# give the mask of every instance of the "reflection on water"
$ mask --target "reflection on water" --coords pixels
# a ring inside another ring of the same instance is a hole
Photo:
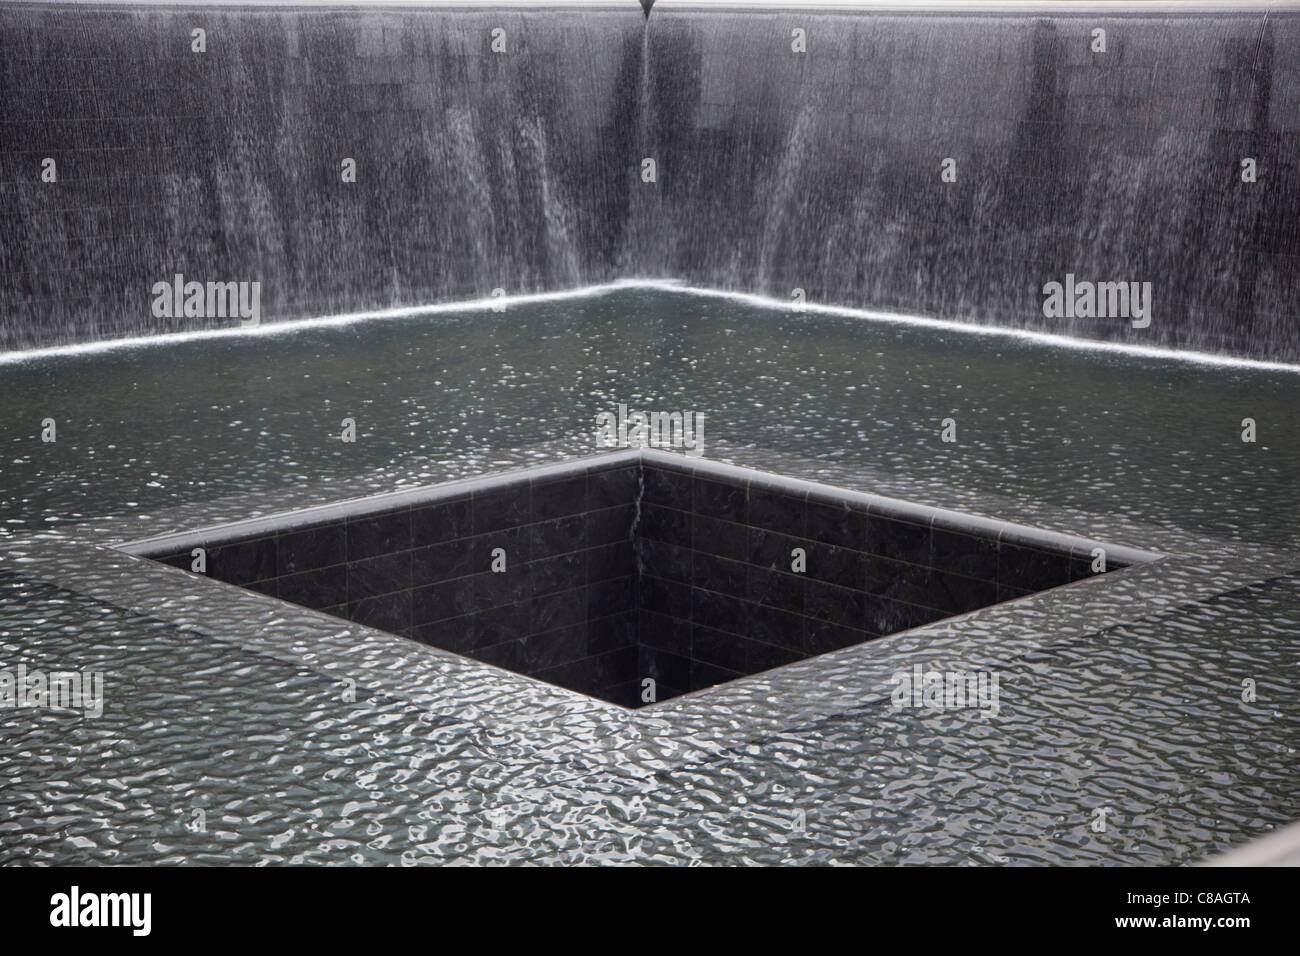
[[[9,529],[159,507],[399,466],[417,479],[423,462],[594,434],[596,413],[618,407],[702,411],[712,438],[931,479],[967,489],[1069,505],[1256,543],[1295,547],[1300,536],[1294,485],[1300,472],[1300,384],[1293,373],[1215,367],[1051,349],[1028,343],[752,307],[741,302],[626,289],[600,297],[516,306],[505,313],[473,312],[310,330],[285,336],[205,341],[0,367],[7,414],[0,423],[3,463],[0,499]],[[957,444],[939,442],[940,421],[951,416],[958,424]],[[356,418],[360,438],[352,445],[339,439],[344,417]],[[43,418],[58,422],[57,443],[38,441]],[[1257,421],[1258,443],[1242,444],[1241,421]]]
[[[1300,709],[1286,674],[1296,666],[1300,579],[1290,577],[1104,636],[1085,647],[1051,648],[1020,660],[1002,674],[1003,721],[892,710],[886,704],[745,746],[724,756],[637,776],[602,770],[574,779],[540,753],[519,750],[399,699],[359,692],[355,703],[340,702],[337,682],[230,646],[201,643],[158,622],[136,618],[43,586],[4,580],[0,636],[5,658],[106,670],[109,707],[97,722],[46,711],[0,711],[0,770],[8,782],[0,797],[6,821],[0,863],[513,862],[819,862],[1168,864],[1189,861],[1294,817],[1300,794],[1294,771]],[[1258,700],[1241,703],[1237,688],[1258,674]],[[1094,832],[1097,808],[1106,808],[1107,830]]]
[[[107,704],[97,721],[52,711],[0,710],[0,862],[520,861],[1178,862],[1200,857],[1300,814],[1293,772],[1300,708],[1288,682],[1300,655],[1300,580],[1290,575],[1074,642],[1045,646],[1006,665],[1001,720],[892,711],[886,701],[740,747],[714,759],[653,766],[648,773],[560,773],[541,733],[534,748],[493,739],[490,729],[363,688],[345,704],[333,679],[9,574],[0,589],[0,664],[105,670]],[[900,475],[984,495],[1064,506],[1234,542],[1296,550],[1300,431],[1294,375],[1137,360],[835,318],[762,311],[739,303],[629,290],[597,298],[248,339],[203,342],[0,366],[7,413],[0,425],[0,502],[10,539],[76,520],[113,517],[312,483],[344,482],[383,468],[416,483],[440,461],[499,455],[545,441],[581,446],[600,412],[617,407],[703,411],[717,440],[848,469]],[[940,420],[956,419],[958,442],[939,442]],[[339,440],[343,417],[357,419],[358,442]],[[1259,423],[1256,445],[1239,440],[1244,417]],[[58,422],[57,443],[39,441],[43,418]],[[1255,681],[1255,701],[1241,699],[1244,680]]]

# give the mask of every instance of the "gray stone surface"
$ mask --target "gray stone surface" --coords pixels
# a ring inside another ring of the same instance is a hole
[[[1085,9],[1001,14],[657,8],[647,22],[635,4],[592,9],[184,7],[0,4],[5,53],[0,73],[0,206],[0,348],[8,349],[231,324],[230,319],[152,317],[151,286],[178,273],[202,281],[261,281],[265,321],[515,292],[569,288],[620,277],[669,277],[787,299],[797,286],[812,300],[1112,340],[1294,361],[1300,358],[1300,231],[1300,17],[1294,7],[1100,15]],[[1120,318],[1046,319],[1041,288],[1069,272],[1084,280],[1152,282],[1153,324],[1143,330]],[[207,29],[207,53],[190,52],[190,29]],[[40,182],[42,158],[57,159],[59,182]],[[638,164],[655,157],[659,181],[642,184]],[[1239,161],[1256,158],[1259,181],[1242,183]],[[342,158],[357,159],[357,183],[340,182]],[[1090,52],[1090,30],[1107,30],[1107,53]],[[790,51],[792,29],[807,30],[808,53]],[[957,182],[940,182],[940,162],[957,160]],[[490,52],[491,30],[505,29],[506,53]]]

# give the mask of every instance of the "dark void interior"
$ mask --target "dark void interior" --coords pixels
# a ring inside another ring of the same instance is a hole
[[[429,490],[378,512],[381,503],[355,502],[324,520],[299,511],[278,518],[144,543],[133,552],[191,571],[202,547],[206,575],[629,707],[637,707],[1093,575],[1095,542],[1044,535],[1035,540],[1024,529],[741,469],[664,454],[621,453]],[[1108,555],[1105,571],[1124,566]]]

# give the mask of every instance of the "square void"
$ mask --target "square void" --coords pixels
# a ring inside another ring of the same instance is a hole
[[[1152,558],[1152,554],[675,455],[647,451],[618,453],[133,542],[122,549],[192,572],[193,548],[205,549],[206,576],[398,635],[628,707],[641,707],[649,678],[658,701],[1094,575],[1095,548],[1106,548],[1105,571]]]

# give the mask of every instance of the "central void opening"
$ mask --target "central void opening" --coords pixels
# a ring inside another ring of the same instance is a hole
[[[1142,552],[663,452],[630,451],[294,512],[127,544],[123,550],[632,708],[663,700],[1146,560]]]

